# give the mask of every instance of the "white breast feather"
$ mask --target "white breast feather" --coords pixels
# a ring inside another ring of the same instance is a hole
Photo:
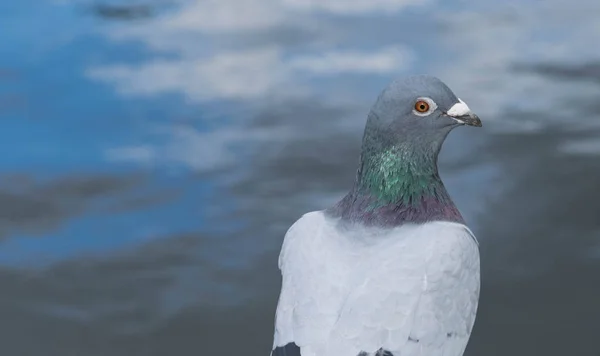
[[[462,356],[474,322],[479,294],[479,256],[477,244],[470,230],[461,224],[446,222],[433,222],[422,225],[403,226],[386,232],[366,229],[342,231],[336,224],[337,220],[326,218],[321,211],[304,214],[288,231],[285,237],[279,260],[283,281],[276,317],[274,347],[293,342],[300,347],[302,356],[355,356],[362,351],[372,353],[382,348],[400,356]]]

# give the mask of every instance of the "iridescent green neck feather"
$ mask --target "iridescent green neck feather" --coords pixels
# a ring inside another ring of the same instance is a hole
[[[356,222],[367,225],[391,228],[408,223],[424,223],[430,221],[450,221],[464,223],[463,218],[448,194],[439,176],[436,163],[438,154],[425,151],[415,151],[408,150],[401,146],[393,146],[381,151],[363,150],[354,188],[338,204],[327,210],[328,214],[341,218],[345,221]]]
[[[382,131],[367,128],[363,142],[361,159],[353,189],[338,204],[327,210],[330,215],[340,217],[346,221],[383,227],[393,227],[409,223],[424,223],[428,221],[444,221],[465,222],[451,199],[440,178],[437,167],[437,160],[441,145],[447,133],[443,132],[424,141],[416,135],[409,135],[410,139],[403,140],[393,136],[387,137],[381,135]]]
[[[357,187],[360,193],[368,194],[374,198],[374,208],[390,204],[401,204],[407,206],[419,204],[423,198],[435,197],[445,200],[445,194],[440,194],[444,188],[438,173],[436,162],[437,156],[428,152],[417,153],[401,145],[396,145],[379,152],[367,152],[363,160],[357,179]]]

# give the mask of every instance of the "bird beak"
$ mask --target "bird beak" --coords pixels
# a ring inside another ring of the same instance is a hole
[[[479,117],[471,111],[467,105],[460,98],[458,103],[454,104],[445,114],[450,117],[460,124],[478,127],[482,127],[482,123]]]

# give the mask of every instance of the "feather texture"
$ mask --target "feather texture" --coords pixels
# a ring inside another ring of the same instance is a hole
[[[286,355],[284,347],[292,342],[300,356],[355,356],[361,354],[407,356],[461,356],[467,344],[475,318],[480,287],[478,246],[474,236],[467,227],[459,223],[438,221],[421,224],[407,224],[391,229],[368,228],[357,224],[348,225],[319,211],[306,214],[289,229],[285,237],[279,259],[279,267],[282,273],[282,288],[276,313],[274,347],[283,351],[273,355]]]

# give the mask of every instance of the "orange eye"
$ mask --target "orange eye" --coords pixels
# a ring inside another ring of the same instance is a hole
[[[415,103],[415,107],[414,107],[417,112],[424,113],[428,111],[430,107],[430,106],[427,102],[423,100],[420,100]]]

